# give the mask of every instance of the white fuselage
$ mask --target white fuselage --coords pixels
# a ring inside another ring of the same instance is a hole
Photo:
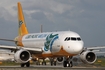
[[[22,39],[22,43],[25,47],[36,48],[41,48],[43,50],[43,54],[50,54],[53,53],[51,54],[55,53],[59,53],[57,52],[61,53],[60,52],[63,48],[63,51],[67,52],[69,54],[79,54],[83,49],[83,42],[80,37],[79,34],[76,33],[71,31],[62,31],[60,32],[53,32],[39,33],[34,33],[25,35]],[[60,55],[65,55],[63,54],[62,54]]]

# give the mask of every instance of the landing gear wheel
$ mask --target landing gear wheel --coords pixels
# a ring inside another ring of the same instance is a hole
[[[54,66],[56,66],[56,61],[54,61]]]
[[[29,60],[26,64],[26,67],[30,67],[30,63]]]
[[[46,65],[46,62],[42,62],[42,65]]]
[[[46,61],[45,64],[46,66]]]
[[[28,61],[27,63],[23,63],[22,62],[21,67],[24,67],[26,64],[26,67],[30,67],[30,62]]]
[[[46,65],[46,63],[45,59],[43,59],[42,64],[42,65]]]
[[[67,63],[67,67],[70,67],[70,63]]]
[[[70,61],[70,67],[73,67],[73,63],[74,62]]]
[[[64,61],[63,64],[64,67],[73,67],[73,64],[71,60],[69,64],[69,61]]]
[[[40,65],[40,62],[38,61],[36,61],[36,65]]]
[[[22,62],[21,67],[24,67],[25,64],[23,63]]]
[[[53,61],[50,62],[51,66],[53,66]]]
[[[67,61],[64,61],[63,64],[64,67],[67,67]]]
[[[56,66],[56,59],[52,58],[51,57],[50,62],[51,66],[54,66],[52,65]]]

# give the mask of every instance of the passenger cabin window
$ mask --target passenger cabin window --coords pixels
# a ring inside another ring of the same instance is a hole
[[[69,40],[74,41],[81,41],[81,38],[79,37],[67,37],[63,40],[66,41],[71,41]]]

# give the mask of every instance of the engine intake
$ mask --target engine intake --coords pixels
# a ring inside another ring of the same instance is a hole
[[[58,63],[62,63],[64,61],[64,57],[58,57],[57,60]]]
[[[87,52],[86,59],[87,61],[92,62],[94,61],[96,56],[95,55],[93,52],[89,52],[88,54]]]
[[[90,51],[84,51],[86,52],[82,52],[80,55],[80,60],[81,58],[82,62],[90,64],[93,64],[96,60],[97,58],[94,52]]]
[[[31,57],[30,52],[26,50],[21,49],[19,50],[14,54],[14,58],[17,63],[25,63],[29,61]]]
[[[23,51],[22,53],[21,51],[20,58],[21,60],[26,61],[28,60],[30,55],[29,52],[25,51]]]

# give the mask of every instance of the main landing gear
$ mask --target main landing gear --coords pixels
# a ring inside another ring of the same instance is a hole
[[[43,59],[42,64],[42,65],[46,65],[46,63],[45,59]]]
[[[21,67],[24,67],[26,64],[26,67],[30,67],[30,62],[28,61],[27,63],[23,63],[22,62]]]
[[[52,67],[53,65],[56,66],[56,59],[52,58],[50,58],[50,63]]]
[[[73,65],[72,58],[65,58],[64,63],[63,61],[63,66],[66,67],[73,67]]]

